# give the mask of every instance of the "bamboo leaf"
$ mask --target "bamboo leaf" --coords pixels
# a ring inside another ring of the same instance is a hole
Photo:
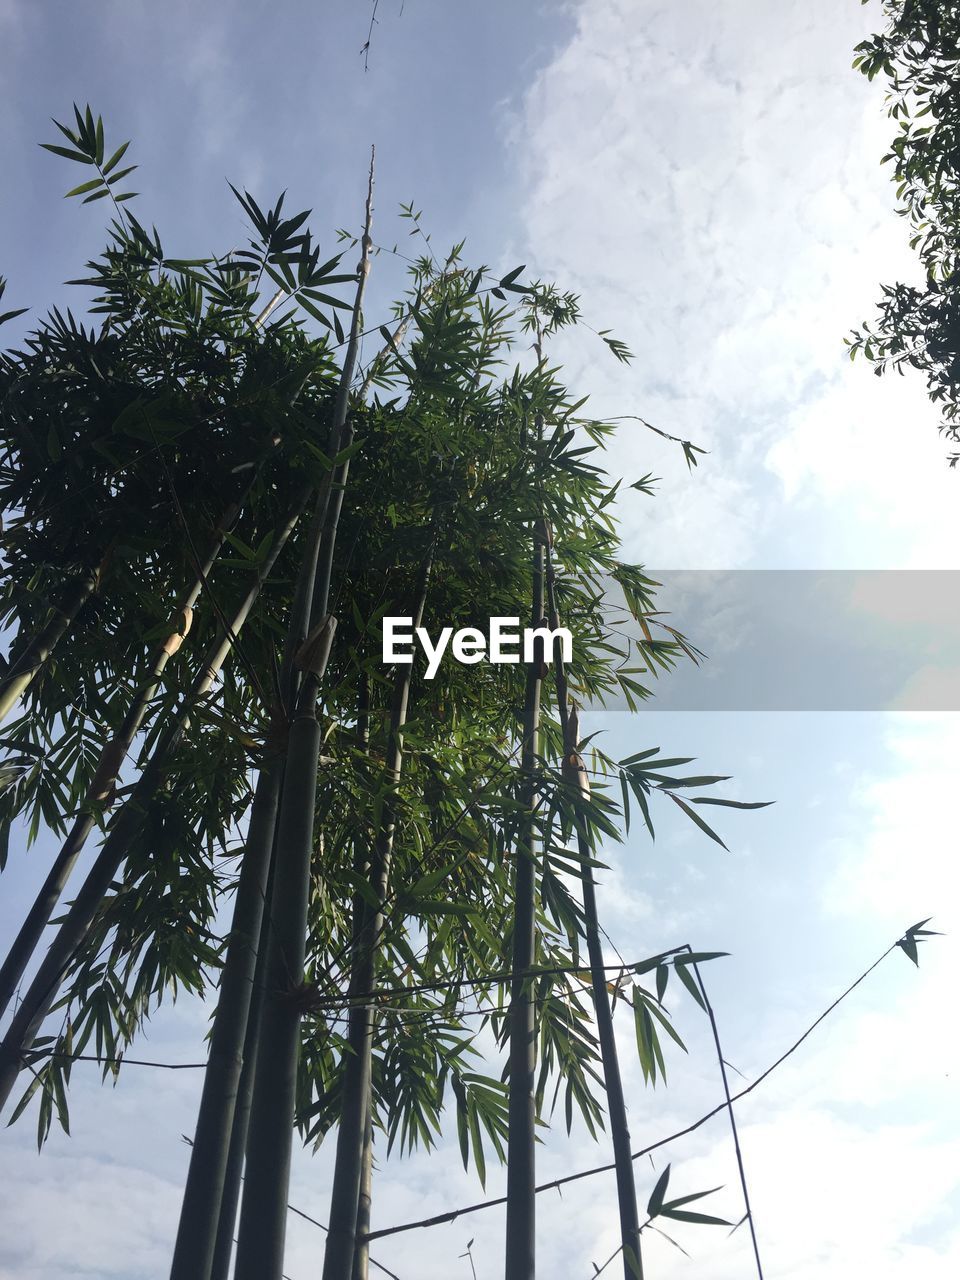
[[[723,841],[696,812],[682,799],[671,792],[666,792],[670,797],[693,822],[706,834],[727,851],[727,847]]]
[[[652,1218],[660,1215],[663,1206],[664,1198],[669,1182],[671,1165],[667,1164],[656,1183],[647,1204],[647,1215]]]

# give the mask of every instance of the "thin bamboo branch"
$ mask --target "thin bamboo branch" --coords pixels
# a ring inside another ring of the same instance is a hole
[[[694,1122],[633,1153],[630,1158],[635,1161],[693,1132],[751,1093],[796,1052],[810,1035],[899,944],[899,940],[889,947],[812,1022],[801,1035],[758,1076],[748,1085],[701,1116]],[[468,1205],[430,1217],[368,1232],[367,1241],[452,1222],[465,1215],[506,1204],[505,1196]],[[203,1069],[206,1063],[174,1063],[80,1054],[54,1053],[50,1056],[72,1061],[89,1061],[104,1065],[134,1065],[172,1070]],[[537,1194],[559,1189],[567,1184],[616,1170],[616,1165],[611,1163],[584,1170],[537,1186]],[[292,1204],[287,1206],[290,1211],[325,1231],[327,1227]]]
[[[592,853],[585,821],[578,812],[575,820],[580,866],[586,938],[591,971],[591,983],[616,1171],[624,1280],[643,1280],[640,1229],[628,1122],[600,936],[599,917],[591,859]],[[590,784],[584,762],[579,753],[579,724],[576,709],[570,709],[565,666],[561,655],[554,660],[557,702],[564,740],[563,778],[577,791],[579,800],[590,803]],[[551,629],[560,626],[556,593],[556,577],[548,529],[546,543],[546,580]]]
[[[371,1103],[372,1051],[376,1020],[375,1006],[369,1002],[352,1004],[349,1015],[343,1093],[341,1102],[331,1201],[329,1232],[321,1280],[353,1280],[357,1233]],[[359,918],[351,959],[350,991],[375,990],[379,939],[383,929],[383,905],[388,897],[396,818],[395,795],[403,767],[403,732],[406,723],[413,665],[400,665],[394,684],[384,767],[386,790],[374,837],[369,883],[376,906],[358,900]],[[437,522],[435,516],[430,548],[419,575],[412,626],[422,625],[437,538]]]
[[[522,975],[535,964],[537,767],[543,663],[536,654],[527,669],[522,729],[521,773],[522,779],[520,800],[524,811],[516,847],[511,995],[509,1011],[509,1085],[505,1280],[532,1280],[535,1274],[535,1232],[536,1018],[531,982]],[[544,562],[545,541],[542,528],[534,528],[531,617],[533,626],[539,626],[544,613]]]
[[[72,584],[61,604],[52,607],[52,615],[41,629],[17,652],[12,654],[9,666],[0,679],[0,723],[4,720],[15,707],[92,595],[99,589],[109,556],[109,551],[98,567],[89,570]]]
[[[25,1054],[32,1045],[45,1016],[56,999],[61,982],[88,933],[103,900],[143,822],[147,807],[162,783],[167,766],[188,727],[191,712],[213,684],[280,553],[298,521],[310,491],[304,490],[280,527],[247,595],[238,607],[227,630],[222,629],[204,657],[201,667],[167,729],[161,736],[130,797],[118,813],[102,847],[57,932],[0,1045],[0,1108],[4,1105],[14,1085]]]
[[[196,578],[179,602],[173,616],[171,632],[156,651],[147,674],[140,684],[116,733],[104,747],[80,810],[0,969],[0,1017],[4,1013],[57,906],[79,854],[101,815],[112,806],[121,767],[155,696],[168,661],[178,650],[190,627],[194,607],[242,505],[242,496],[226,512],[218,525]]]
[[[743,1159],[726,1069],[726,1064],[722,1051],[716,1019],[698,964],[694,961],[692,965],[701,996],[709,1019],[717,1056],[735,1151],[740,1181],[758,1276],[758,1280],[763,1280],[763,1271]]]
[[[373,1138],[372,1097],[368,1096],[366,1107],[356,1226],[356,1239],[352,1280],[368,1280],[370,1261],[368,1234],[371,1228],[373,1181]],[[357,736],[359,744],[364,751],[369,747],[370,715],[370,681],[365,669],[360,672],[358,697]],[[358,893],[353,897],[352,912],[353,934],[355,945],[360,946],[365,909],[363,897]],[[354,853],[354,871],[359,879],[369,877],[370,868],[363,843],[358,841]]]
[[[793,1055],[818,1026],[899,946],[899,940],[892,944],[852,983],[828,1006],[784,1052],[747,1086],[731,1097],[730,1101],[735,1103],[750,1094],[784,1062]],[[423,1219],[373,1231],[369,1235],[370,1240],[453,1222],[462,1216],[506,1204],[508,1198],[504,1196],[464,1206]],[[690,1124],[632,1153],[630,1158],[635,1161],[695,1131],[729,1108],[725,1100]],[[576,1172],[538,1185],[535,1189],[537,1194],[560,1189],[569,1184],[616,1170],[616,1163],[609,1163]]]

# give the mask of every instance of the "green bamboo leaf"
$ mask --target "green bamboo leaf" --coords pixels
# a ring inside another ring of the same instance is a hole
[[[706,1225],[721,1225],[728,1226],[732,1225],[729,1220],[709,1215],[682,1210],[671,1210],[665,1206],[661,1211],[662,1216],[685,1222]]]
[[[711,785],[730,780],[728,776],[720,776],[703,775],[680,778],[667,778],[661,781],[660,785],[663,790],[675,787],[698,787]]]
[[[660,1214],[669,1181],[671,1166],[668,1162],[656,1183],[647,1204],[647,1216],[653,1218]]]
[[[681,957],[675,957],[674,962],[675,971],[687,990],[705,1012],[706,1008],[704,1000],[697,984]]]
[[[774,802],[746,802],[716,797],[690,797],[690,803],[701,805],[712,805],[744,810],[751,810],[771,806]]]
[[[88,164],[94,163],[91,157],[79,151],[69,149],[53,144],[49,144],[41,143],[40,146],[56,155],[81,163]]]
[[[680,1197],[676,1197],[664,1205],[665,1210],[667,1207],[674,1208],[691,1203],[697,1200],[713,1194],[722,1189],[722,1186],[718,1186],[709,1190],[690,1194]]]
[[[666,792],[670,797],[693,822],[706,834],[723,848],[728,851],[724,842],[694,810],[682,799],[672,792]]]
[[[669,974],[668,966],[662,963],[657,966],[656,973],[656,979],[657,999],[661,1004],[667,987]]]
[[[525,268],[525,264],[516,268],[499,280],[499,288],[509,288],[522,272]]]
[[[85,193],[100,187],[102,183],[102,179],[98,176],[97,177],[74,188],[66,193],[64,198],[67,198]]]
[[[917,943],[914,938],[907,936],[900,940],[897,944],[918,968],[918,954]]]
[[[110,174],[125,154],[130,144],[129,140],[117,149],[103,167],[102,172],[106,175]]]
[[[112,185],[120,181],[131,173],[137,170],[138,165],[131,165],[113,174],[109,179],[109,185]]]

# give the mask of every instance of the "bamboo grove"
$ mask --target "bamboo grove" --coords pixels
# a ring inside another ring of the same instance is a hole
[[[535,1274],[535,1130],[560,1105],[568,1129],[578,1115],[598,1138],[608,1115],[616,1158],[624,1277],[642,1276],[641,1234],[611,1004],[631,1010],[644,1078],[664,1075],[663,1037],[680,1040],[661,1002],[671,971],[702,1004],[690,967],[706,956],[678,948],[608,982],[594,884],[604,841],[618,839],[634,805],[653,834],[652,802],[672,802],[713,839],[698,803],[755,807],[703,793],[723,778],[677,774],[688,762],[644,749],[618,762],[580,732],[577,707],[646,698],[648,676],[697,652],[657,619],[651,579],[621,558],[603,452],[614,426],[588,418],[548,358],[552,334],[581,323],[577,299],[552,285],[465,265],[462,244],[438,261],[411,206],[404,211],[427,247],[391,315],[370,320],[363,309],[367,280],[377,264],[371,160],[363,226],[340,254],[321,251],[308,220],[237,191],[250,241],[218,258],[173,258],[131,210],[125,145],[108,155],[102,122],[87,108],[48,146],[86,177],[70,194],[110,210],[105,249],[76,283],[89,298],[84,321],[56,309],[0,362],[0,500],[4,512],[2,621],[12,641],[0,678],[2,838],[60,845],[0,971],[5,1027],[0,1053],[0,1097],[16,1116],[35,1108],[41,1144],[55,1119],[68,1125],[68,1085],[76,1058],[93,1055],[112,1076],[165,996],[206,996],[213,1012],[205,1079],[171,1271],[174,1280],[280,1280],[293,1140],[336,1147],[324,1280],[362,1280],[367,1275],[375,1151],[431,1146],[453,1126],[464,1162],[484,1180],[488,1159],[508,1164],[505,1277],[526,1280]],[[481,627],[493,615],[569,625],[576,639],[569,663],[446,665],[429,681],[415,664],[382,665],[380,620],[397,614],[440,625]],[[609,584],[615,584],[639,637],[631,641],[610,630]],[[647,1214],[719,1222],[663,1199],[664,1179]],[[584,329],[605,357],[629,358],[620,342]]]

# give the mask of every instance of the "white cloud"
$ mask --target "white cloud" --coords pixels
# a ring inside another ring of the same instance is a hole
[[[955,763],[960,746],[960,716],[947,713],[899,715],[891,718],[885,741],[892,758],[889,776],[861,779],[854,786],[857,816],[848,835],[836,843],[836,870],[823,889],[825,907],[839,915],[867,909],[873,917],[905,926],[904,913],[919,916],[936,913],[948,929],[960,898],[960,872],[955,854]]]
[[[691,482],[666,444],[625,426],[611,463],[630,478],[652,468],[666,478],[659,502],[622,504],[632,550],[665,567],[728,567],[742,563],[852,565],[943,563],[958,518],[955,491],[919,380],[879,382],[846,361],[842,337],[872,311],[881,278],[916,273],[886,172],[878,164],[890,133],[880,90],[850,71],[851,50],[875,16],[822,1],[802,6],[628,4],[583,0],[575,38],[533,84],[512,130],[517,161],[526,181],[524,257],[581,291],[588,321],[625,337],[638,356],[629,372],[613,366],[580,335],[556,347],[575,384],[592,390],[595,413],[638,411],[672,433],[691,438],[712,451]]]

